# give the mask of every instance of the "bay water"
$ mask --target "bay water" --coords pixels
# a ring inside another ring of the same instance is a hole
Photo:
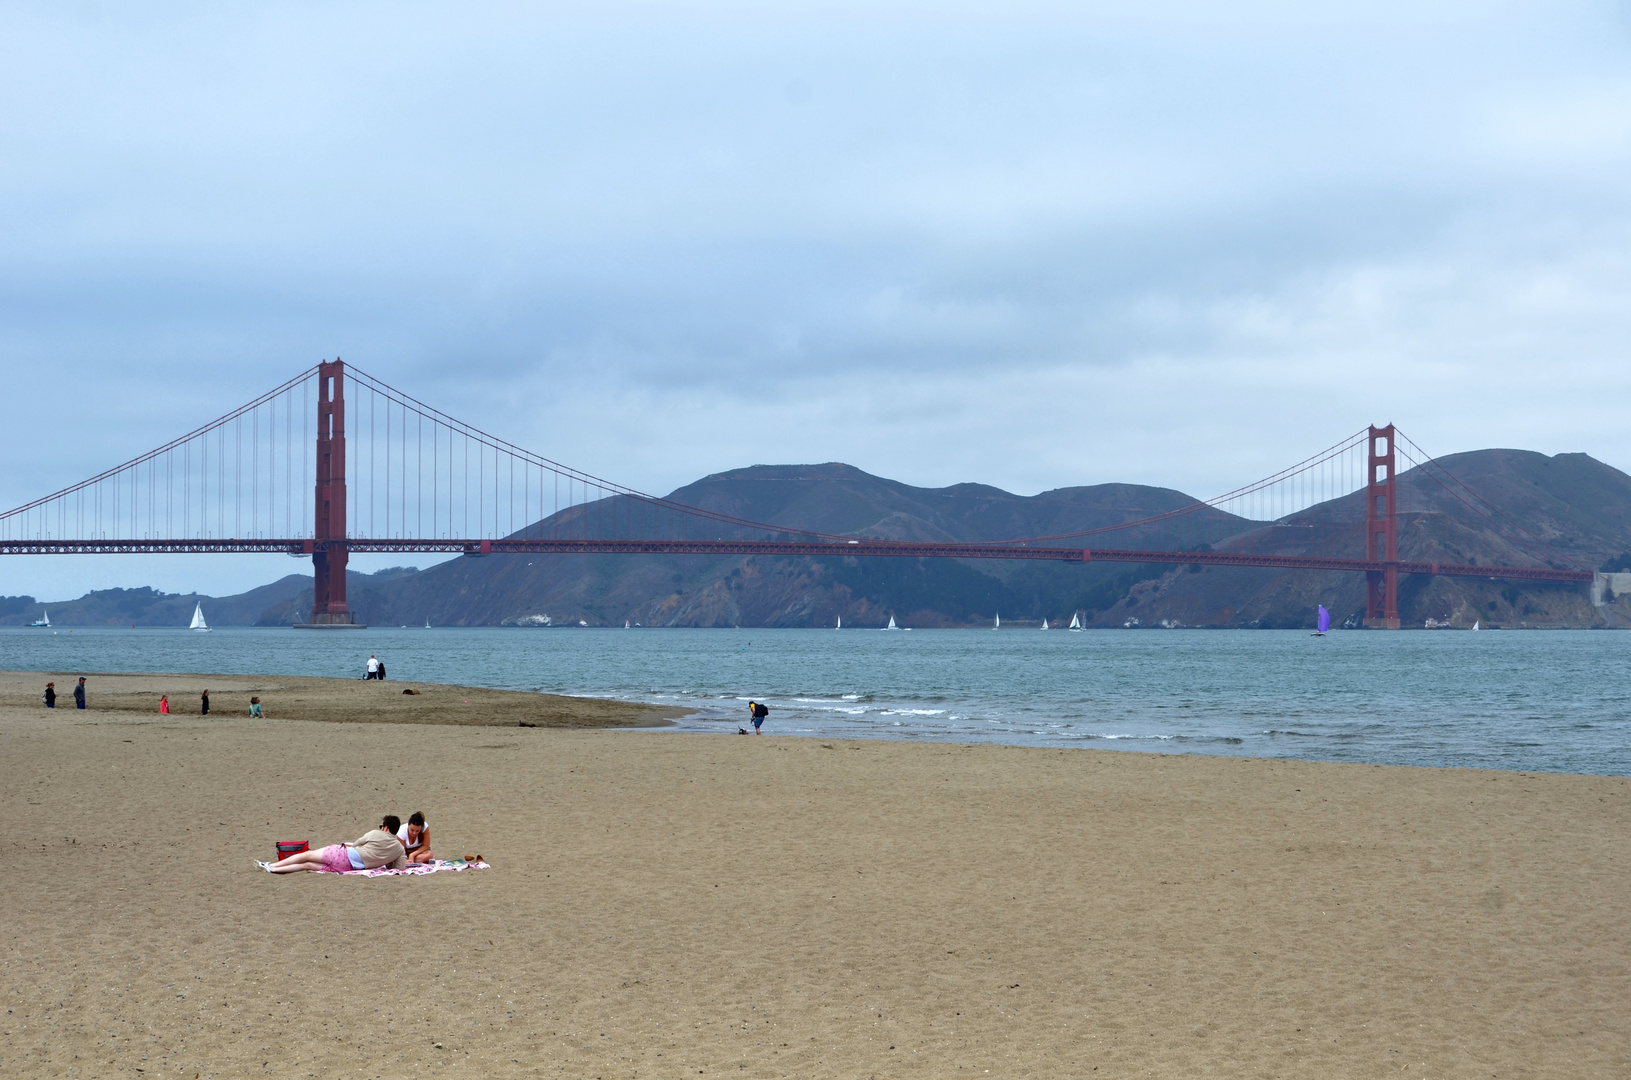
[[[770,705],[766,734],[1180,752],[1339,761],[1631,775],[1631,633],[1620,631],[1340,631],[1318,638],[1304,631],[1102,630],[917,630],[383,628],[321,632],[263,628],[214,630],[0,629],[0,669],[54,672],[59,686],[95,672],[181,672],[360,677],[370,652],[386,661],[389,678],[636,700],[684,707],[688,715],[670,730],[734,734],[748,725],[748,699]],[[176,687],[183,698],[202,687]]]

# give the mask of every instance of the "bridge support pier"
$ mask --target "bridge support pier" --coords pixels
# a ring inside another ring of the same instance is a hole
[[[1367,570],[1367,592],[1366,627],[1400,629],[1397,601],[1398,574],[1395,430],[1392,424],[1385,427],[1370,426],[1369,430],[1366,499],[1366,561],[1384,563],[1383,570]]]
[[[347,603],[347,584],[346,457],[343,361],[319,363],[317,419],[314,544],[313,548],[314,600],[310,621],[300,628],[364,628],[364,624],[354,622]]]

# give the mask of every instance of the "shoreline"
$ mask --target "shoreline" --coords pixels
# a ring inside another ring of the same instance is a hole
[[[380,681],[324,676],[166,672],[76,672],[0,671],[0,708],[23,708],[46,717],[56,715],[84,720],[99,717],[125,721],[202,719],[197,692],[204,687],[211,690],[210,723],[249,719],[247,706],[250,696],[262,697],[263,721],[576,730],[663,730],[678,727],[680,720],[703,716],[703,707],[664,705],[622,699],[553,694],[419,681]],[[899,736],[881,728],[875,735],[770,729],[768,737],[806,741],[867,744],[876,743],[962,749],[982,748],[1263,762],[1329,766],[1609,779],[1626,779],[1625,774],[1457,764],[1358,761],[1089,744],[1065,746],[1027,744],[995,740],[934,740]],[[719,730],[689,728],[674,734],[730,735],[747,720],[732,718],[716,720]],[[72,689],[81,674],[88,679],[88,707],[82,714],[73,706]],[[47,680],[58,684],[56,710],[44,709],[39,698]],[[171,713],[158,713],[160,694],[170,695]]]
[[[171,711],[165,719],[201,718],[200,693],[210,690],[210,720],[247,719],[250,696],[260,696],[265,720],[449,726],[568,728],[665,728],[693,710],[634,702],[413,681],[377,681],[332,677],[246,674],[78,672],[71,674],[25,671],[0,671],[0,706],[30,708],[49,716],[40,700],[46,681],[55,681],[58,696],[55,713],[69,712],[82,719],[93,716],[158,719],[160,695],[168,695]],[[76,710],[71,692],[81,676],[87,678],[87,710]]]

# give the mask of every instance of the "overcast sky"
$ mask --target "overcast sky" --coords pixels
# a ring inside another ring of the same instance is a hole
[[[1117,480],[1161,484],[1206,497],[1277,470],[1367,424],[1393,421],[1434,454],[1498,445],[1586,453],[1630,470],[1631,10],[1625,3],[1251,4],[620,4],[0,4],[0,354],[9,401],[0,501],[10,507],[141,453],[333,355],[516,443],[645,490],[666,491],[704,474],[751,463],[839,460],[917,485],[980,481],[1023,492]],[[231,592],[303,566],[285,558],[9,558],[0,561],[0,591],[58,598],[113,584]]]

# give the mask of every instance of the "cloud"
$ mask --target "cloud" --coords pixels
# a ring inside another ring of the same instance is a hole
[[[1631,78],[1625,21],[1606,5],[1266,5],[490,5],[456,14],[428,4],[244,9],[196,5],[0,10],[0,242],[0,355],[17,408],[0,499],[10,506],[119,462],[234,406],[320,358],[340,355],[448,412],[579,467],[657,492],[747,461],[842,460],[917,484],[985,481],[1023,491],[1120,479],[1209,493],[1256,478],[1369,422],[1393,420],[1442,453],[1494,444],[1585,451],[1630,468],[1611,411],[1588,404],[1631,392],[1625,363]],[[89,570],[0,564],[0,591],[73,589]]]

